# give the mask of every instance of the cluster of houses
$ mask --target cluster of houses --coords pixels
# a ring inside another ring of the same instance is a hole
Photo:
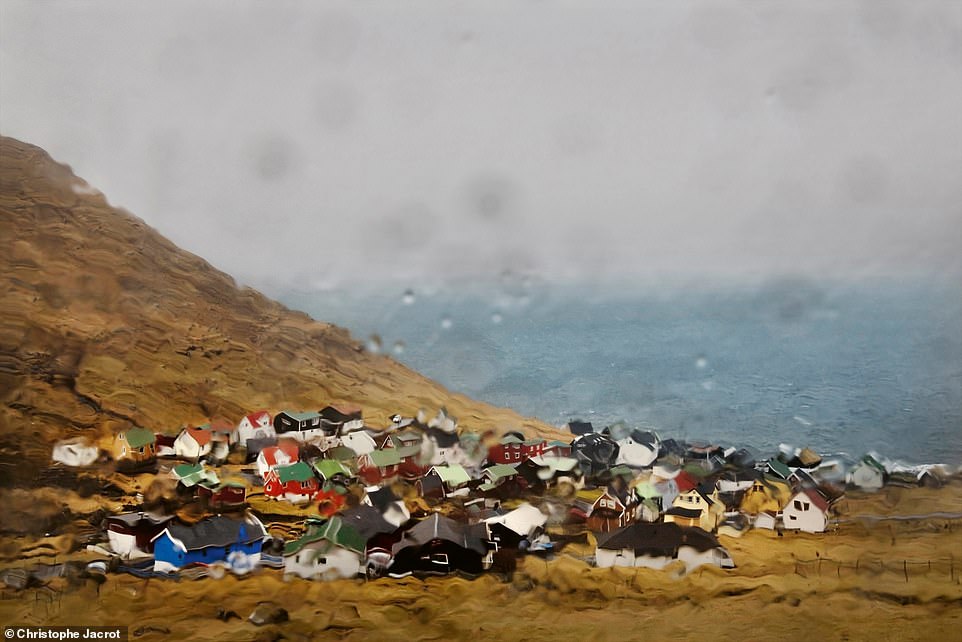
[[[193,565],[223,565],[240,574],[271,560],[292,576],[328,579],[359,576],[462,573],[474,575],[496,566],[504,556],[552,551],[547,526],[583,523],[595,545],[594,562],[599,566],[643,566],[658,569],[679,560],[689,569],[705,564],[731,569],[735,564],[717,537],[738,537],[751,528],[824,532],[831,524],[832,508],[848,486],[871,490],[895,479],[875,457],[867,456],[857,462],[823,459],[808,449],[781,452],[779,456],[758,462],[748,450],[663,439],[652,431],[616,425],[597,431],[587,422],[569,422],[570,441],[530,439],[519,433],[479,435],[458,430],[457,421],[442,410],[432,419],[395,416],[387,429],[366,428],[359,408],[330,406],[316,412],[254,412],[235,423],[220,421],[185,427],[176,436],[160,435],[138,427],[117,435],[113,453],[120,471],[156,470],[158,456],[181,461],[168,470],[184,500],[199,503],[207,517],[190,523],[171,515],[139,511],[107,517],[106,530],[111,551],[122,558],[153,557],[153,572],[174,573]],[[252,495],[303,506],[303,522],[284,537],[273,537],[247,504]],[[246,467],[222,479],[223,465],[235,450],[245,453]],[[917,484],[938,483],[938,477],[929,471],[914,478]],[[911,483],[906,474],[895,483]]]

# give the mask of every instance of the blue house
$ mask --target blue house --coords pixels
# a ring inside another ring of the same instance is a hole
[[[262,523],[252,515],[247,515],[241,520],[220,516],[207,518],[191,526],[171,524],[153,539],[155,563],[154,571],[172,573],[192,563],[209,564],[216,562],[225,562],[232,566],[248,569],[260,559],[261,549],[266,532]]]

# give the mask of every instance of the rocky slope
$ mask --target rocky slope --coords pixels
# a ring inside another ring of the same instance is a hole
[[[385,425],[390,414],[444,406],[470,430],[521,428],[531,433],[554,434],[548,425],[456,395],[386,357],[366,353],[347,331],[291,310],[250,289],[238,288],[231,277],[179,248],[133,215],[110,206],[102,195],[36,147],[4,136],[0,141],[0,236],[5,242],[0,258],[0,450],[5,460],[16,451],[48,461],[51,442],[80,433],[102,437],[132,422],[159,431],[173,431],[183,423],[220,415],[234,419],[255,408],[315,409],[335,400],[359,404],[373,425]]]

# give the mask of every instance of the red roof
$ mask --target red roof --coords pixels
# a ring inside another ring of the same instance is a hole
[[[196,428],[187,428],[186,431],[194,440],[198,445],[203,446],[209,443],[212,438],[212,433],[208,430]]]
[[[284,452],[289,458],[289,463],[296,463],[299,459],[297,449],[291,450],[289,446],[280,445],[264,448],[261,452],[267,465],[273,467],[278,465],[277,458],[277,454],[280,452]]]
[[[237,429],[235,425],[222,418],[211,419],[210,428],[213,432],[228,433],[232,432]]]
[[[259,410],[245,416],[252,425],[257,425],[262,417],[266,416],[269,424],[270,420],[270,414],[265,410]]]
[[[815,489],[811,488],[804,488],[801,492],[807,496],[812,502],[816,506],[823,512],[827,512],[829,507],[829,501]]]
[[[674,479],[679,492],[686,492],[695,488],[698,486],[698,480],[696,479],[686,471],[681,471]]]

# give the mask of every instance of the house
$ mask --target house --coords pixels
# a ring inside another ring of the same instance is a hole
[[[353,527],[338,517],[334,516],[326,520],[308,520],[306,532],[299,538],[286,544],[284,548],[284,575],[295,575],[308,579],[320,579],[329,580],[355,577],[362,571],[364,562],[366,541]]]
[[[596,549],[596,565],[605,568],[615,566],[638,567],[661,569],[676,560],[683,562],[688,571],[705,564],[714,565],[723,568],[734,568],[734,561],[714,536],[696,527],[683,527],[673,523],[652,524],[648,523],[636,523],[599,537]]]
[[[634,508],[638,500],[637,495],[621,483],[616,485],[609,485],[605,492],[594,501],[587,516],[586,524],[588,529],[595,532],[606,533],[628,525],[634,521],[635,515]]]
[[[178,435],[170,435],[158,433],[155,436],[155,445],[156,455],[159,457],[175,457],[174,445]]]
[[[515,496],[520,492],[521,487],[517,482],[518,471],[515,467],[507,464],[496,464],[482,469],[481,474],[482,483],[476,489],[487,496],[495,496],[504,499]]]
[[[636,429],[617,441],[619,449],[616,464],[626,465],[635,468],[643,468],[651,466],[657,458],[660,451],[660,443],[658,437],[653,432]]]
[[[211,432],[215,441],[225,442],[228,446],[228,450],[239,443],[239,435],[237,431],[237,425],[222,418],[213,418],[207,427]]]
[[[362,503],[374,507],[380,513],[385,520],[396,528],[400,527],[405,524],[410,520],[410,514],[403,500],[398,497],[389,486],[380,488],[368,489],[365,497]]]
[[[212,447],[212,435],[211,431],[201,428],[187,427],[181,431],[174,443],[174,448],[175,456],[184,459],[195,461],[210,454]]]
[[[523,454],[524,439],[515,433],[507,433],[498,442],[489,448],[487,458],[489,462],[497,464],[515,464],[519,463],[524,459]]]
[[[426,427],[439,429],[446,432],[453,433],[457,432],[457,418],[448,415],[446,408],[442,407],[439,410],[436,416],[429,421],[427,423]],[[422,415],[419,411],[419,420]]]
[[[788,502],[792,494],[790,484],[785,480],[766,475],[754,481],[752,486],[745,490],[739,509],[742,512],[754,515],[759,515],[766,512],[779,513]]]
[[[568,483],[577,488],[583,487],[584,479],[577,460],[573,458],[553,457],[535,457],[524,461],[516,468],[520,477],[524,479],[527,488],[537,488],[544,489],[564,483]]]
[[[290,437],[303,442],[325,439],[335,433],[325,429],[320,412],[297,412],[285,410],[278,413],[274,418],[274,428],[278,437]]]
[[[617,443],[605,435],[597,433],[590,433],[582,436],[573,441],[571,447],[572,457],[576,459],[582,472],[589,478],[593,478],[614,466],[619,454],[619,447]]]
[[[78,439],[70,439],[61,441],[55,444],[52,454],[53,461],[59,463],[72,467],[84,467],[92,464],[99,458],[99,451],[97,447],[88,445],[82,437]]]
[[[785,529],[796,530],[812,533],[824,532],[828,524],[829,503],[818,491],[812,488],[803,488],[793,496],[782,511],[782,522]]]
[[[141,427],[133,427],[126,431],[118,433],[115,439],[113,449],[114,457],[118,463],[118,468],[122,470],[127,469],[133,469],[151,465],[156,459],[156,437],[154,433]]]
[[[214,512],[222,512],[242,509],[246,504],[246,498],[247,488],[245,484],[238,481],[229,480],[216,483],[202,481],[195,486],[197,496],[201,501],[203,507]]]
[[[393,560],[388,570],[391,577],[404,577],[413,573],[424,574],[446,574],[458,571],[472,575],[477,575],[490,566],[491,560],[487,543],[490,537],[487,525],[483,522],[471,525],[463,524],[436,513],[409,529],[392,548]]]
[[[781,479],[788,479],[792,471],[786,464],[777,459],[773,458],[768,460],[766,465],[767,471],[770,474]]]
[[[384,519],[380,511],[371,505],[363,504],[346,510],[340,516],[342,521],[353,528],[366,543],[365,554],[367,573],[371,575],[377,575],[389,566],[392,556],[392,547],[401,537],[396,526]]]
[[[886,478],[886,472],[884,467],[875,458],[870,455],[865,455],[862,459],[853,466],[846,476],[846,482],[850,485],[858,488],[864,491],[876,491],[884,486]]]
[[[314,469],[322,481],[329,482],[335,482],[343,485],[349,483],[356,476],[343,462],[332,459],[319,459],[314,461],[313,466]]]
[[[713,484],[705,483],[698,487],[682,492],[673,500],[672,507],[665,512],[664,520],[667,524],[673,522],[683,526],[696,526],[707,532],[713,532],[723,519],[726,509],[724,505],[719,499],[717,489]]]
[[[171,573],[191,564],[209,565],[215,562],[224,562],[239,572],[248,570],[260,560],[262,544],[266,536],[264,525],[253,515],[247,514],[241,519],[218,516],[205,519],[191,526],[171,522],[157,535],[152,539],[155,559],[154,572]]]
[[[541,455],[545,457],[571,457],[571,448],[570,444],[559,440],[548,440],[542,450]]]
[[[361,455],[357,458],[358,469],[358,477],[368,485],[378,485],[391,480],[397,477],[402,459],[399,448],[386,448]]]
[[[659,519],[663,506],[663,495],[657,483],[653,482],[653,478],[649,477],[647,480],[643,480],[635,484],[633,491],[637,498],[638,504],[635,509],[635,521],[654,522]]]
[[[466,454],[462,447],[459,436],[453,432],[447,432],[438,428],[427,428],[424,433],[424,437],[421,443],[421,460],[431,465],[439,465],[443,464],[458,465],[470,463]]]
[[[122,558],[127,559],[134,557],[146,556],[153,552],[152,539],[161,532],[174,517],[159,515],[145,512],[132,512],[107,516],[105,521],[107,534],[111,550]]]
[[[592,423],[578,420],[574,420],[567,423],[564,428],[574,435],[579,437],[584,435],[593,433],[594,429]]]
[[[191,489],[202,483],[209,485],[216,485],[220,483],[219,479],[215,472],[207,469],[203,463],[190,464],[189,462],[175,466],[171,471],[171,476],[179,482],[178,486],[187,489]]]
[[[377,449],[377,445],[370,433],[365,430],[357,430],[340,435],[340,440],[341,446],[348,448],[356,455],[367,454]]]
[[[329,405],[319,411],[321,418],[321,423],[325,431],[329,435],[338,435],[347,432],[357,431],[363,429],[364,423],[362,416],[362,409],[357,406],[344,404],[346,405]]]
[[[264,478],[264,492],[265,496],[278,499],[282,498],[295,503],[309,502],[319,490],[320,485],[311,467],[303,461],[287,465],[279,465],[268,471]]]
[[[276,446],[269,446],[261,450],[258,455],[256,460],[256,464],[259,475],[264,479],[269,471],[278,466],[284,466],[299,462],[299,448],[297,442],[289,439],[281,440]]]
[[[548,542],[543,530],[548,518],[537,508],[526,502],[506,514],[491,517],[484,520],[489,529],[491,541],[496,545],[497,549],[510,549],[531,550],[532,546],[543,549]]]
[[[276,434],[270,413],[265,410],[259,410],[246,415],[238,422],[236,432],[237,442],[241,445],[247,447],[248,440],[255,439],[262,439],[275,438]]]
[[[427,498],[437,498],[459,496],[466,496],[469,491],[467,485],[472,479],[460,464],[452,466],[433,466],[421,479],[417,480],[416,485],[420,495]]]

